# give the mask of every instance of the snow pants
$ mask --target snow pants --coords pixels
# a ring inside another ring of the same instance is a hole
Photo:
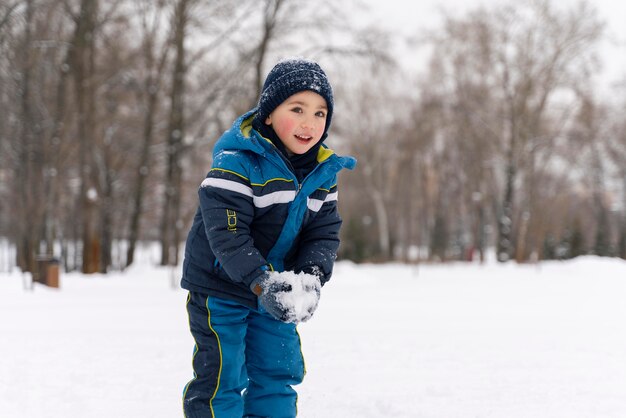
[[[254,310],[235,302],[190,291],[187,301],[187,308],[191,333],[195,340],[195,344],[192,363],[195,377],[184,387],[183,404],[185,418],[230,418],[253,417],[290,418],[296,416],[297,392],[291,387],[302,382],[305,372],[305,368],[299,336],[295,325],[277,321],[261,308]]]

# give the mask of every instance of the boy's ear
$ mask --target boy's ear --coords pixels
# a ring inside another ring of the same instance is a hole
[[[270,115],[266,118],[265,123],[267,125],[271,125],[271,115]]]

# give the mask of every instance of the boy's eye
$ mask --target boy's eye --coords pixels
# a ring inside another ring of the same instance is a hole
[[[321,111],[318,111],[316,114],[316,116],[320,117],[324,117],[326,116],[325,112]]]
[[[302,108],[300,107],[295,107],[291,109],[293,111],[291,112],[298,113],[302,113]]]

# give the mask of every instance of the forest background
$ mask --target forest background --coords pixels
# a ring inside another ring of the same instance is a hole
[[[574,257],[584,254],[626,257],[626,88],[619,82],[607,87],[601,71],[607,57],[598,52],[611,34],[592,2],[559,4],[544,0],[496,2],[454,11],[441,10],[435,26],[404,28],[401,36],[382,25],[365,2],[270,0],[213,1],[187,0],[0,0],[0,269],[36,270],[38,256],[58,257],[66,271],[101,272],[124,269],[133,263],[137,246],[146,240],[160,243],[161,265],[179,265],[180,251],[197,204],[197,189],[211,164],[211,147],[235,117],[254,106],[266,73],[279,58],[298,55],[319,61],[329,74],[337,102],[328,144],[339,153],[353,155],[360,161],[355,171],[343,174],[339,187],[343,221],[341,258],[357,261],[396,261],[411,262],[482,259],[492,250],[500,261],[530,262]]]

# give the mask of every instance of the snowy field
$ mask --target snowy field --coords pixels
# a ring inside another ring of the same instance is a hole
[[[585,257],[573,261],[544,263],[538,266],[457,264],[433,266],[371,265],[338,264],[333,280],[323,289],[320,306],[313,320],[299,326],[309,373],[299,388],[300,418],[363,418],[372,417],[463,418],[493,417],[498,418],[626,418],[626,261]],[[170,288],[170,270],[140,266],[122,274],[85,277],[75,274],[62,274],[60,291],[37,285],[33,292],[24,292],[21,274],[0,273],[0,416],[12,418],[68,418],[181,417],[181,390],[191,375],[192,340],[187,329],[184,291]]]

